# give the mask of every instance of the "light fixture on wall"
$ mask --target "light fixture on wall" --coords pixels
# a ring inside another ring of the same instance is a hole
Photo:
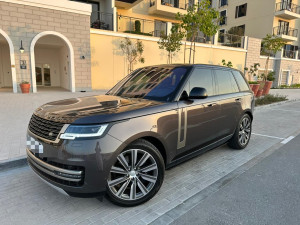
[[[25,49],[24,50],[22,43],[22,39],[21,41],[21,45],[20,49],[19,49],[21,53],[24,53]]]
[[[80,59],[84,60],[85,58],[84,54],[83,56],[80,56]]]

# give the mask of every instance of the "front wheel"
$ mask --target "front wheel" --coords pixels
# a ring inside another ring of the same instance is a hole
[[[118,155],[115,163],[111,168],[109,176],[107,180],[107,193],[111,201],[122,206],[135,206],[143,203],[151,199],[158,191],[163,183],[165,166],[163,159],[158,149],[148,141],[144,140],[139,140],[129,145],[123,152]]]
[[[231,148],[240,150],[245,148],[248,144],[250,140],[252,128],[252,121],[249,115],[248,114],[244,114],[240,120],[236,128],[236,130],[233,136],[229,142],[228,144]]]

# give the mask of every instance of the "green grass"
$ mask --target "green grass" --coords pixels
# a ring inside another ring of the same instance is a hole
[[[289,86],[287,85],[282,85],[278,88],[300,88],[300,84],[293,84]]]
[[[262,97],[256,99],[255,102],[255,106],[258,106],[270,104],[274,103],[288,100],[287,97],[287,96],[278,95],[274,95],[268,94],[270,95],[266,95]]]

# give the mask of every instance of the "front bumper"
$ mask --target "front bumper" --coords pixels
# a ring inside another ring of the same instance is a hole
[[[37,175],[48,183],[54,186],[72,196],[86,197],[99,195],[106,190],[106,182],[110,169],[116,158],[117,152],[123,148],[123,143],[109,135],[106,135],[100,139],[61,140],[58,144],[44,142],[44,141],[30,132],[28,132],[29,137],[33,138],[43,146],[43,151],[39,152],[34,149],[27,148],[27,157],[28,163]]]

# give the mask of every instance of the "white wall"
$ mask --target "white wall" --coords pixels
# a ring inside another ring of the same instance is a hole
[[[12,77],[11,70],[10,53],[8,44],[0,44],[0,87],[12,87]]]
[[[39,64],[50,64],[51,82],[51,86],[56,87],[62,86],[61,85],[61,81],[60,76],[61,78],[62,73],[60,65],[60,56],[61,52],[60,48],[56,48],[52,49],[48,48],[44,48],[36,46],[35,49],[35,56],[36,66]]]

